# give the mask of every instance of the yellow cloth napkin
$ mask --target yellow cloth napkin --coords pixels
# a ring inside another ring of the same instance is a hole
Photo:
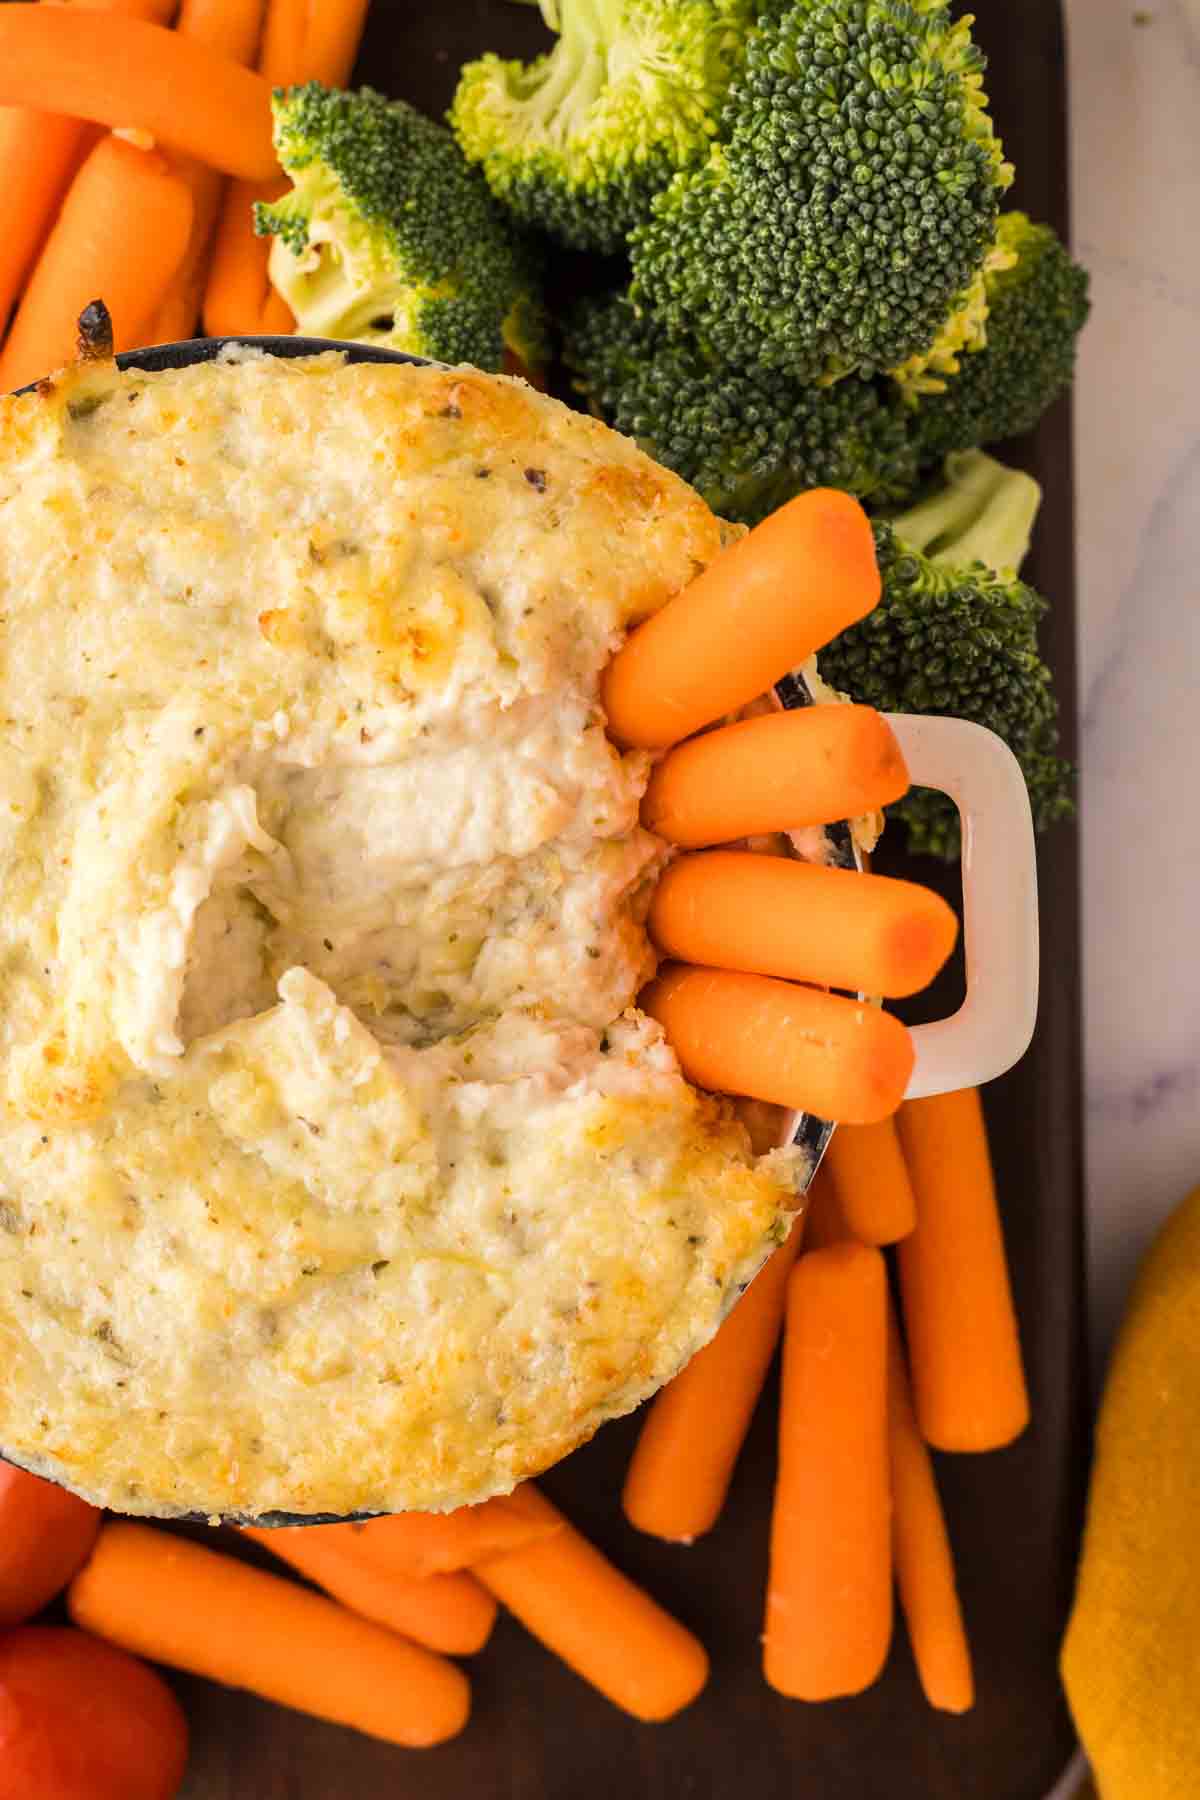
[[[1078,1587],[1060,1661],[1063,1678],[1081,1741],[1091,1761],[1101,1800],[1200,1800],[1200,1187],[1169,1220],[1142,1264],[1113,1357],[1100,1413]]]

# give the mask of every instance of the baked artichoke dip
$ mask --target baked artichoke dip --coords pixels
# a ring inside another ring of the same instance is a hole
[[[511,1489],[649,1395],[703,1343],[789,1224],[798,1151],[757,1156],[730,1106],[687,1085],[660,1033],[631,1003],[654,966],[642,923],[664,847],[637,824],[649,759],[613,749],[597,705],[598,677],[627,627],[666,601],[718,553],[724,529],[692,491],[617,434],[516,382],[463,370],[240,355],[158,375],[85,365],[0,406],[0,1441],[9,1457],[125,1513],[237,1515],[447,1508]]]

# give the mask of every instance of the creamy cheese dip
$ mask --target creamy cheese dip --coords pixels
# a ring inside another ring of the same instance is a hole
[[[333,355],[302,361],[244,357],[158,374],[82,369],[0,407],[0,1398],[0,1444],[15,1458],[123,1511],[253,1514],[451,1506],[509,1489],[653,1391],[704,1341],[782,1232],[795,1199],[794,1151],[757,1158],[730,1107],[688,1087],[657,1027],[631,1008],[653,965],[642,922],[664,848],[637,824],[648,760],[610,745],[597,702],[598,676],[628,626],[663,603],[718,553],[723,529],[693,492],[613,432],[518,383],[462,370],[352,364]]]

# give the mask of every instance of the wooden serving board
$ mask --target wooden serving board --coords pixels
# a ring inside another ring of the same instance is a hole
[[[434,1752],[402,1752],[199,1681],[178,1682],[195,1734],[185,1800],[610,1800],[962,1800],[1041,1800],[1067,1760],[1073,1740],[1056,1679],[1056,1651],[1070,1597],[1086,1456],[1081,1194],[1078,881],[1075,832],[1061,826],[1041,845],[1042,1007],[1035,1044],[1018,1069],[988,1089],[987,1102],[1034,1408],[1034,1426],[1013,1449],[980,1458],[940,1458],[938,1472],[951,1526],[976,1665],[978,1705],[960,1720],[933,1713],[923,1702],[901,1625],[884,1679],[863,1698],[814,1707],[779,1699],[760,1677],[759,1639],[774,1458],[775,1386],[764,1395],[719,1528],[691,1550],[660,1545],[626,1526],[617,1501],[638,1418],[611,1425],[545,1479],[546,1489],[622,1567],[700,1634],[712,1654],[712,1681],[699,1702],[667,1726],[645,1727],[625,1718],[503,1617],[487,1650],[471,1663],[475,1711],[463,1737]],[[977,36],[988,51],[994,115],[1019,172],[1012,201],[1066,231],[1065,67],[1059,9],[1045,0],[977,0]],[[440,114],[450,99],[459,62],[487,48],[524,56],[546,40],[535,10],[502,0],[374,0],[356,79]],[[1062,698],[1067,754],[1074,749],[1073,519],[1069,406],[1061,402],[1013,456],[1042,481],[1046,502],[1027,576],[1054,601],[1046,638]],[[917,874],[954,897],[956,884],[939,865],[903,863],[893,847],[876,866]],[[949,1010],[962,971],[948,971],[929,1013]]]

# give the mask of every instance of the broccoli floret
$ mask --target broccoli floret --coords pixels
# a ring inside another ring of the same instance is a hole
[[[401,101],[389,101],[369,88],[348,94],[311,82],[273,94],[276,148],[293,188],[277,202],[256,206],[255,229],[275,237],[269,265],[272,282],[291,307],[303,333],[382,345],[449,363],[468,362],[492,371],[501,368],[506,344],[526,362],[541,342],[534,260],[527,246],[515,239],[477,172],[466,163],[451,134]]]
[[[645,217],[652,195],[706,154],[730,77],[740,62],[757,0],[540,0],[547,23],[560,34],[555,47],[528,65],[490,54],[464,67],[449,118],[467,157],[481,166],[493,193],[520,219],[571,247],[615,252],[632,226]]]
[[[820,673],[837,688],[884,711],[954,715],[988,726],[1007,742],[1023,768],[1038,830],[1073,812],[1073,769],[1057,755],[1057,708],[1049,671],[1037,652],[1037,626],[1047,602],[1018,577],[1040,501],[1038,484],[975,450],[946,458],[944,487],[894,520],[875,523],[876,546],[884,594],[878,608],[819,653]],[[916,787],[890,810],[906,824],[910,851],[952,858],[960,851],[959,817],[948,796]]]
[[[694,486],[723,517],[752,524],[805,488],[824,484],[881,500],[904,498],[916,484],[917,466],[907,407],[881,383],[852,376],[833,386],[806,386],[772,373],[741,371],[705,358],[693,344],[672,337],[647,314],[639,314],[624,295],[581,302],[567,324],[564,358],[593,410]]]
[[[707,350],[732,362],[778,368],[806,381],[890,370],[930,350],[962,302],[994,239],[1000,193],[1012,177],[988,118],[982,84],[983,57],[971,41],[968,18],[956,22],[933,0],[801,0],[762,22],[750,39],[744,69],[731,84],[713,150],[698,169],[679,175],[652,203],[650,220],[632,232],[633,298],[659,314],[672,333],[695,335]]]
[[[1077,338],[1089,312],[1087,272],[1074,261],[1049,226],[1033,223],[1025,213],[1014,211],[1002,214],[996,239],[1001,263],[985,277],[987,313],[983,343],[959,358],[957,366],[918,399],[917,429],[924,461],[936,461],[951,451],[996,442],[1029,430],[1072,379]]]

